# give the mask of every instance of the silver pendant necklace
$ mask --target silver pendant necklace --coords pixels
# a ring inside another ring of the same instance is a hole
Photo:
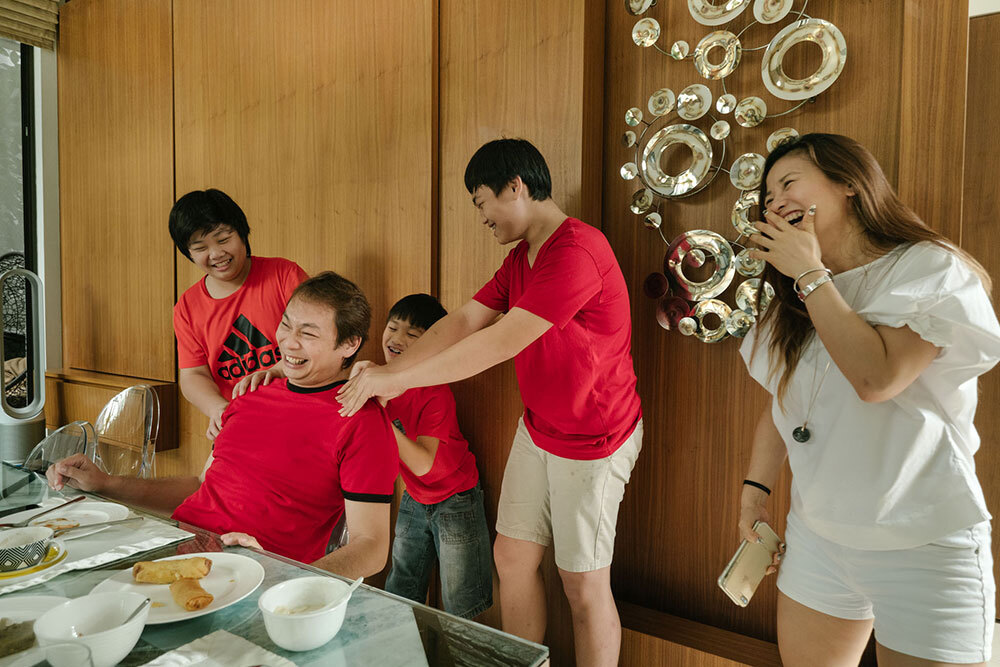
[[[811,438],[811,433],[808,427],[808,423],[816,400],[832,364],[832,357],[827,363],[818,385],[816,385],[816,377],[818,368],[814,367],[813,384],[813,391],[807,409],[805,418],[801,426],[796,427],[792,432],[792,436],[795,441],[801,443],[807,443]],[[856,283],[850,301],[845,296],[845,300],[853,310],[855,306],[854,304],[860,292],[862,286],[867,286],[868,276],[868,271],[865,267],[863,278]]]
[[[814,367],[814,372],[813,383],[814,387],[807,409],[805,418],[801,426],[795,428],[792,432],[792,436],[795,441],[803,444],[811,439],[811,433],[808,428],[808,422],[815,402],[832,363],[832,359],[827,363],[823,374],[817,387],[816,382],[816,372],[818,369]]]

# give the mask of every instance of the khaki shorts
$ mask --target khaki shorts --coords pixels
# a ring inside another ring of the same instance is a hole
[[[554,545],[556,565],[566,572],[588,572],[610,566],[613,555],[618,509],[633,467],[642,445],[643,426],[641,420],[626,441],[611,456],[594,460],[572,460],[553,455],[539,448],[533,443],[522,418],[519,422],[504,474],[498,509],[497,532],[508,537],[532,542],[545,546]]]

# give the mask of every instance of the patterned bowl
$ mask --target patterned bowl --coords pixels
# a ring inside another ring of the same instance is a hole
[[[29,527],[0,530],[0,572],[9,572],[35,566],[42,561],[46,554],[54,532],[49,528],[38,526]]]

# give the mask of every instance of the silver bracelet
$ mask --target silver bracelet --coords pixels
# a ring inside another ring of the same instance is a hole
[[[825,274],[796,292],[798,297],[803,302],[814,291],[821,286],[833,280],[830,274]]]
[[[822,271],[832,278],[833,274],[831,270],[822,266],[817,268],[809,269],[799,274],[795,279],[793,283],[794,290],[798,293],[801,289],[799,286],[799,281],[805,276],[811,273],[815,272]]]

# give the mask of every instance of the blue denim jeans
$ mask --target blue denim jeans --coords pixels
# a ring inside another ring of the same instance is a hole
[[[436,561],[440,562],[440,576],[445,612],[470,619],[492,606],[492,548],[485,517],[482,488],[479,483],[471,489],[456,494],[436,504],[425,505],[417,502],[407,493],[403,494],[398,513],[392,550],[392,567],[385,585],[387,591],[421,603],[426,601],[430,574]]]

